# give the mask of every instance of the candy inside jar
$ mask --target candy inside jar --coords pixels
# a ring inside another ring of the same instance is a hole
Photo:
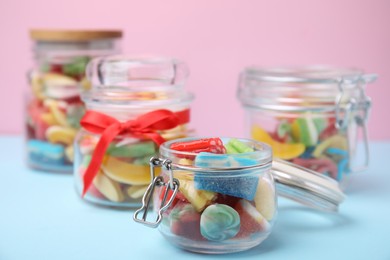
[[[72,172],[74,154],[73,141],[80,126],[79,122],[85,111],[83,103],[79,94],[90,87],[89,83],[85,76],[85,69],[88,62],[94,57],[117,53],[119,51],[117,43],[122,34],[120,31],[88,31],[46,30],[31,30],[31,36],[34,41],[35,66],[29,73],[29,82],[31,86],[31,94],[26,101],[26,154],[28,165],[34,169],[64,172]]]
[[[143,198],[143,207],[136,211],[134,215],[134,220],[152,227],[158,227],[162,235],[171,243],[186,250],[202,253],[214,254],[229,253],[246,250],[258,245],[270,235],[277,213],[277,199],[275,186],[272,170],[272,149],[267,145],[250,139],[220,138],[187,138],[172,141],[161,144],[159,157],[152,158],[150,162],[154,179],[149,186]],[[337,210],[337,206],[343,196],[336,183],[318,176],[309,174],[308,187],[302,187],[302,183],[306,183],[299,176],[307,176],[298,169],[297,175],[290,175],[283,170],[289,170],[289,164],[283,169],[284,162],[279,162],[275,174],[279,183],[293,188],[281,189],[281,194],[312,206],[327,210]],[[155,221],[150,221],[147,217],[153,200],[154,213],[158,214]],[[308,196],[306,201],[305,196],[295,197],[298,191],[306,190],[314,196]],[[327,189],[320,189],[331,185],[333,189],[330,196]],[[155,170],[162,168],[160,176]],[[314,186],[312,177],[317,178]],[[294,178],[298,178],[298,182],[294,183]],[[322,194],[317,196],[312,194]]]
[[[150,181],[149,159],[158,153],[158,147],[163,142],[191,135],[192,131],[189,125],[190,121],[190,106],[193,96],[182,88],[186,74],[186,68],[184,64],[174,59],[153,57],[136,57],[117,56],[94,59],[88,66],[88,77],[92,83],[92,88],[81,95],[86,107],[86,112],[80,122],[82,128],[79,132],[75,141],[75,164],[74,175],[77,190],[85,200],[102,205],[120,207],[138,207],[141,203],[141,199]]]
[[[246,110],[246,129],[248,136],[256,140],[267,143],[272,147],[274,157],[283,159],[331,177],[345,185],[345,179],[349,173],[361,170],[368,166],[368,145],[366,121],[371,104],[370,98],[366,96],[365,91],[366,84],[374,81],[377,76],[365,74],[361,70],[324,67],[280,68],[266,68],[248,67],[241,73],[238,96]],[[357,159],[357,140],[361,131],[364,148],[363,161]]]

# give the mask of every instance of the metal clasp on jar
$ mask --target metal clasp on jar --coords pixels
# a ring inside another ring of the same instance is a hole
[[[349,151],[349,171],[355,172],[364,170],[368,167],[370,158],[368,142],[368,136],[366,124],[372,103],[370,98],[365,94],[364,86],[368,83],[374,81],[377,77],[376,75],[370,74],[368,75],[362,75],[356,81],[356,78],[352,79],[344,78],[340,80],[338,85],[339,89],[339,93],[336,98],[336,104],[335,109],[336,119],[335,126],[339,129],[347,129],[350,125],[350,120],[354,120],[358,128],[357,131],[361,128],[363,134],[364,156],[364,163],[359,166],[352,166],[352,158],[353,154]],[[346,96],[345,85],[357,84],[359,94],[357,98],[351,98]],[[349,149],[351,152],[351,143],[349,139]],[[350,100],[347,103],[343,102],[346,98]],[[358,134],[357,133],[356,138],[357,140]]]
[[[172,166],[172,162],[167,159],[163,159],[152,157],[150,160],[151,182],[146,191],[142,199],[142,207],[135,212],[133,216],[134,221],[144,224],[150,227],[156,228],[162,220],[162,216],[163,212],[169,208],[177,194],[180,185],[179,181],[175,178],[173,178]],[[166,188],[163,195],[160,207],[157,213],[157,217],[155,221],[151,222],[146,220],[151,205],[151,201],[153,197],[154,190],[156,186],[158,187],[165,186]],[[169,181],[165,183],[162,176],[155,177],[155,167],[161,167],[165,170],[168,171]],[[170,189],[173,193],[167,202],[167,200]],[[142,217],[140,218],[139,216],[142,212]]]

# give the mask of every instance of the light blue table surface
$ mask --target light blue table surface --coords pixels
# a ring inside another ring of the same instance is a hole
[[[244,252],[227,255],[203,255],[187,252],[171,246],[158,231],[133,222],[131,210],[117,210],[95,206],[82,201],[76,193],[71,174],[58,174],[33,171],[25,166],[23,158],[23,139],[16,136],[1,136],[0,144],[0,259],[160,259],[227,259],[231,258],[242,259],[317,259],[350,259],[381,260],[390,259],[390,142],[371,142],[371,165],[368,171],[354,175],[346,191],[348,196],[341,206],[338,214],[319,213],[284,199],[279,199],[279,214],[272,233],[267,240],[255,248]]]

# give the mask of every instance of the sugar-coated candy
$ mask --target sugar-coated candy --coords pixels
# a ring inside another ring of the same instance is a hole
[[[214,177],[209,175],[205,176],[201,173],[196,173],[194,177],[195,185],[196,189],[211,191],[229,195],[249,200],[253,200],[257,187],[258,178],[253,176],[230,176],[228,170],[224,173],[229,177],[223,178],[218,176]],[[198,167],[209,168],[221,168],[255,166],[257,161],[249,158],[243,158],[232,155],[219,155],[208,153],[201,153],[196,156],[194,164]],[[242,187],[239,189],[236,187]]]
[[[59,165],[64,164],[65,158],[65,150],[63,146],[62,145],[54,144],[39,140],[32,139],[27,142],[27,148],[29,156],[29,159],[34,162],[47,164],[52,165]]]
[[[205,209],[201,215],[200,222],[200,228],[202,236],[209,240],[214,241],[223,241],[232,238],[237,235],[240,229],[240,217],[236,210],[229,206],[222,204],[214,204],[209,206]]]
[[[305,145],[301,143],[284,143],[276,141],[263,129],[258,126],[254,126],[252,129],[252,138],[255,140],[263,142],[271,146],[273,151],[273,155],[276,157],[287,160],[300,156],[305,150]]]
[[[199,212],[195,210],[195,209],[191,204],[183,202],[178,202],[175,206],[169,215],[170,225],[170,229],[173,234],[186,238],[196,241],[200,241],[205,240],[201,233],[200,228],[200,224],[201,216]]]
[[[242,199],[236,204],[235,209],[238,213],[240,217],[240,229],[236,237],[240,238],[244,238],[249,236],[254,233],[259,232],[266,232],[270,230],[270,226],[268,222],[265,218],[257,209],[253,204],[246,200]]]
[[[122,183],[134,185],[146,185],[150,183],[150,169],[148,165],[137,165],[125,162],[110,156],[105,156],[102,163],[101,167],[107,176],[116,181]],[[160,168],[156,168],[156,174],[159,174]]]

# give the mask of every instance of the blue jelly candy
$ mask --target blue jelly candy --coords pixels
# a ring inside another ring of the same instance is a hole
[[[257,164],[256,160],[239,156],[208,153],[199,153],[196,157],[194,162],[195,166],[205,168],[227,168],[226,171],[220,172],[221,171],[216,172],[206,173],[203,172],[195,173],[194,180],[196,189],[206,190],[237,197],[249,200],[253,200],[256,192],[258,181],[258,177],[253,175],[253,170],[249,170],[229,171],[228,168],[235,168],[240,167],[253,166]]]
[[[27,142],[27,146],[29,158],[32,162],[39,163],[54,165],[61,165],[65,163],[65,148],[61,145],[57,144],[53,144],[43,141],[32,139]]]

